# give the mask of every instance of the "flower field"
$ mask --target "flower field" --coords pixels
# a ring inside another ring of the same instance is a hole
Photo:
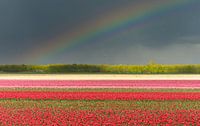
[[[23,87],[38,88],[36,87],[42,88],[40,87],[47,88],[200,88],[200,80],[0,80],[0,87]]]
[[[0,125],[11,126],[15,125],[46,126],[81,126],[88,125],[102,126],[141,125],[186,125],[200,125],[200,80],[34,80],[0,79]]]
[[[43,109],[36,108],[32,109],[15,110],[11,109],[0,108],[1,112],[1,117],[0,121],[4,123],[1,124],[6,125],[48,125],[46,126],[53,125],[83,125],[81,126],[88,125],[107,125],[111,126],[120,125],[181,125],[179,124],[186,125],[200,125],[200,111],[194,111],[196,110],[190,111],[181,110],[179,111],[159,111],[137,110],[119,110],[121,111],[113,110],[94,110],[96,111],[87,110],[71,111],[67,109],[51,109],[47,108]]]
[[[13,92],[7,91],[3,91],[5,92],[0,92],[0,99],[24,99],[39,100],[43,99],[58,100],[200,100],[200,93],[196,93],[174,92],[173,93],[167,92],[133,92],[135,93],[131,92],[41,92],[25,91],[17,92],[11,91]]]

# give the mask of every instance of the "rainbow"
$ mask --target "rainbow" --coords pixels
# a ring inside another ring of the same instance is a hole
[[[115,8],[106,14],[98,17],[93,20],[87,22],[82,24],[74,29],[73,31],[63,33],[45,42],[40,42],[45,44],[41,45],[38,46],[40,47],[34,48],[28,53],[24,57],[24,59],[30,63],[37,63],[46,59],[51,58],[67,50],[73,49],[74,47],[79,46],[83,44],[88,44],[92,42],[95,42],[95,39],[100,38],[104,38],[117,35],[119,33],[127,31],[130,27],[135,30],[135,32],[142,31],[140,30],[145,30],[145,25],[150,19],[158,17],[160,15],[171,12],[172,11],[181,8],[183,8],[189,4],[195,1],[196,0],[147,0],[149,1],[137,2],[133,2],[128,5],[125,6],[120,9]]]

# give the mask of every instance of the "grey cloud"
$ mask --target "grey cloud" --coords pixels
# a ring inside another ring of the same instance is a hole
[[[183,7],[179,7],[165,13],[151,17],[142,23],[146,24],[142,32],[137,31],[134,26],[125,28],[120,32],[112,32],[107,35],[97,36],[97,38],[93,40],[86,45],[83,44],[75,47],[71,50],[67,50],[58,55],[35,63],[124,63],[128,64],[135,63],[146,63],[150,58],[157,60],[161,63],[197,63],[200,61],[194,57],[197,57],[200,41],[200,0],[193,0],[194,2]],[[100,1],[88,0],[15,0],[1,0],[0,5],[0,63],[27,63],[26,61],[22,62],[18,60],[25,53],[41,44],[41,42],[48,45],[48,40],[50,40],[61,33],[65,32],[69,32],[73,29],[78,28],[79,25],[84,22],[89,22],[97,17],[102,16],[114,8],[121,8],[134,1],[126,0],[102,0]],[[182,50],[187,50],[184,59],[182,54]],[[137,0],[133,2],[141,2],[141,0]],[[142,2],[148,1],[147,0],[143,0]]]

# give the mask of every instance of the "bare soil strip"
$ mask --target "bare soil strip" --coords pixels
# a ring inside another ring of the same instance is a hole
[[[178,74],[160,75],[161,74],[155,75],[147,75],[129,74],[0,74],[0,78],[1,80],[5,79],[22,80],[200,80],[200,75],[194,74]]]

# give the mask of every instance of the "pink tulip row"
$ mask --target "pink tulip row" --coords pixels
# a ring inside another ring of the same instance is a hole
[[[0,80],[0,87],[38,87],[59,88],[200,88],[200,80]]]
[[[44,92],[18,91],[20,92],[14,91],[1,91],[0,94],[0,99],[52,99],[75,100],[200,100],[200,93],[194,92],[133,92],[135,93],[131,92]]]

